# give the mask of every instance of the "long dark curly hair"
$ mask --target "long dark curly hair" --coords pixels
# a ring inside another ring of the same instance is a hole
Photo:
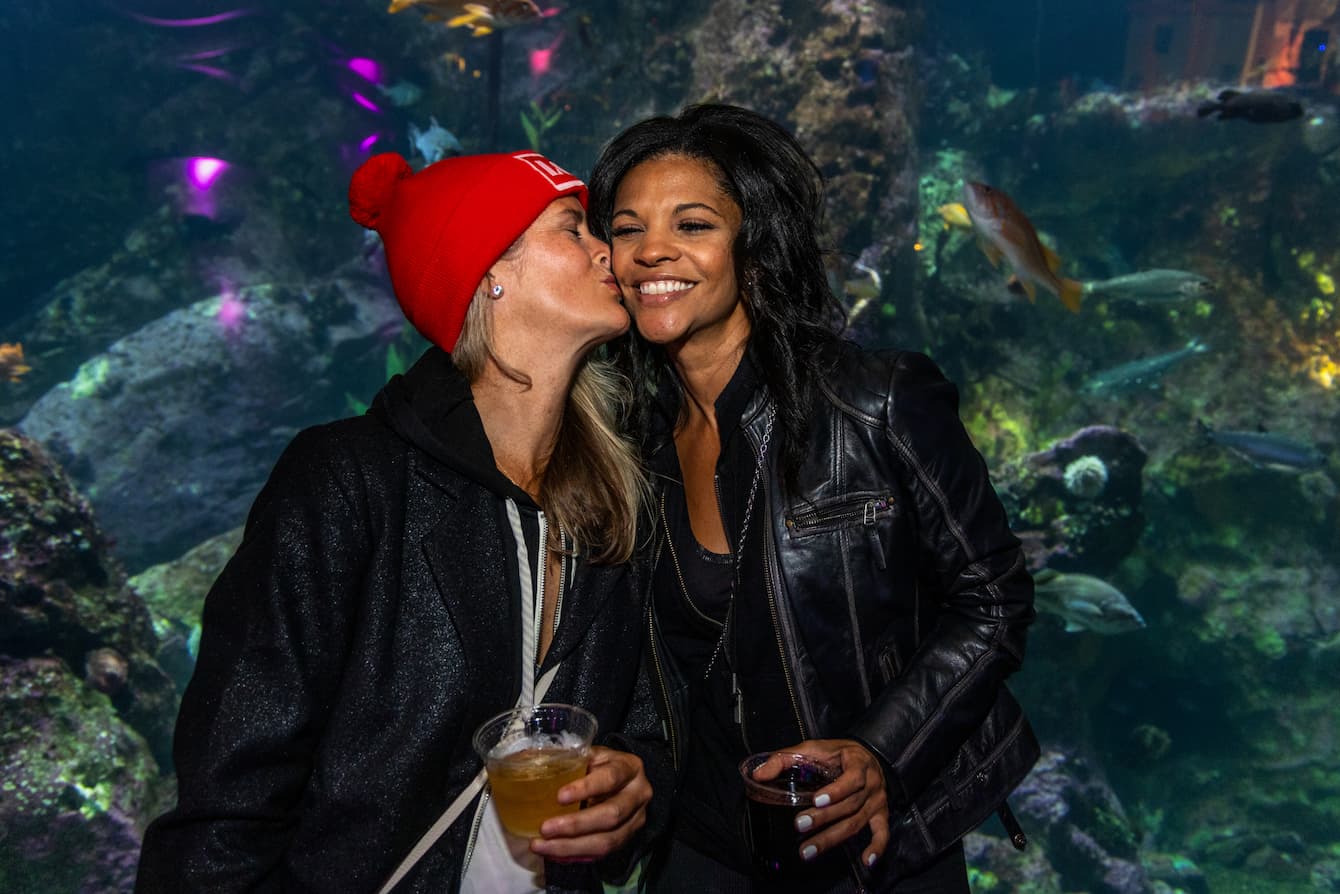
[[[749,352],[776,406],[784,479],[792,486],[804,455],[810,408],[816,383],[825,371],[823,345],[837,338],[843,312],[828,283],[819,236],[824,210],[824,181],[821,172],[796,139],[779,123],[743,107],[713,103],[690,105],[674,116],[654,116],[630,127],[605,146],[589,177],[590,228],[608,242],[616,192],[624,177],[638,164],[670,155],[705,160],[715,171],[721,187],[742,209],[742,224],[732,252],[751,325]],[[634,332],[610,347],[612,357],[632,380],[657,389],[670,370],[663,348],[645,341]],[[638,436],[645,435],[651,411],[651,400],[637,400],[631,425]]]

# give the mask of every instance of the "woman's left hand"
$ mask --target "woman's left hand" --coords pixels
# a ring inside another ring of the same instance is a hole
[[[865,866],[872,866],[883,854],[889,839],[889,808],[883,768],[878,758],[857,741],[841,739],[805,741],[791,748],[782,749],[754,771],[754,778],[763,780],[775,777],[785,767],[785,754],[798,753],[841,768],[841,775],[815,793],[815,807],[802,809],[796,815],[796,830],[802,834],[813,833],[801,842],[801,856],[807,861],[841,844],[868,826],[872,835],[870,844],[860,856]]]
[[[559,804],[570,804],[585,801],[588,806],[576,812],[550,818],[543,823],[540,830],[542,837],[531,840],[531,851],[556,862],[584,862],[602,858],[624,846],[646,822],[646,807],[652,796],[652,787],[646,776],[641,759],[633,754],[598,746],[592,749],[586,776],[564,786],[558,793]]]

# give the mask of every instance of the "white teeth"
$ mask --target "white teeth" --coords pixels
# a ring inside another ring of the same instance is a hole
[[[639,288],[642,295],[662,295],[682,291],[691,288],[693,284],[688,282],[663,280],[642,283]]]

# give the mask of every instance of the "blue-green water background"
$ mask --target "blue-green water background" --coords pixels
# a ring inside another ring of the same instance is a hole
[[[172,801],[171,722],[197,640],[199,601],[237,539],[247,508],[284,443],[301,427],[354,412],[424,344],[400,323],[377,244],[346,216],[347,177],[368,152],[394,150],[424,164],[409,135],[438,123],[469,152],[536,147],[583,175],[606,140],[635,120],[705,98],[747,104],[791,126],[829,177],[833,282],[852,311],[851,336],[870,345],[927,349],[962,388],[962,415],[995,475],[1035,567],[1106,581],[1143,616],[1142,629],[1066,631],[1056,604],[1043,605],[1016,688],[1044,741],[1044,760],[1012,801],[1033,843],[1017,856],[989,825],[968,841],[977,892],[1340,891],[1340,506],[1337,502],[1340,220],[1334,12],[1314,3],[1280,26],[1303,45],[1289,60],[1244,51],[1257,4],[946,0],[940,3],[576,0],[552,16],[489,38],[367,2],[36,2],[8,9],[0,24],[0,90],[7,119],[0,165],[0,344],[12,345],[0,393],[0,891],[127,891],[143,825]],[[1088,283],[1148,269],[1181,269],[1213,280],[1214,290],[1175,302],[1138,302],[1092,293],[1075,315],[1044,291],[1030,304],[938,208],[960,200],[964,178],[1006,190],[1062,259],[1059,273]],[[1222,90],[1282,77],[1303,115],[1275,124],[1197,116]],[[1099,373],[1195,342],[1206,347],[1126,390],[1092,388]],[[1273,465],[1206,437],[1204,429],[1285,439],[1309,461]],[[1083,456],[1101,462],[1106,483],[1090,494],[1064,474]]]

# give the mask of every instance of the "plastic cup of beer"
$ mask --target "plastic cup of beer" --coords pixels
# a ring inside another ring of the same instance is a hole
[[[588,759],[598,723],[591,713],[577,706],[557,703],[545,703],[502,713],[481,725],[473,736],[474,748],[486,765],[489,784],[501,823],[508,833],[525,838],[538,837],[541,824],[548,818],[578,810],[580,803],[560,804],[556,795],[563,786],[586,775]]]

